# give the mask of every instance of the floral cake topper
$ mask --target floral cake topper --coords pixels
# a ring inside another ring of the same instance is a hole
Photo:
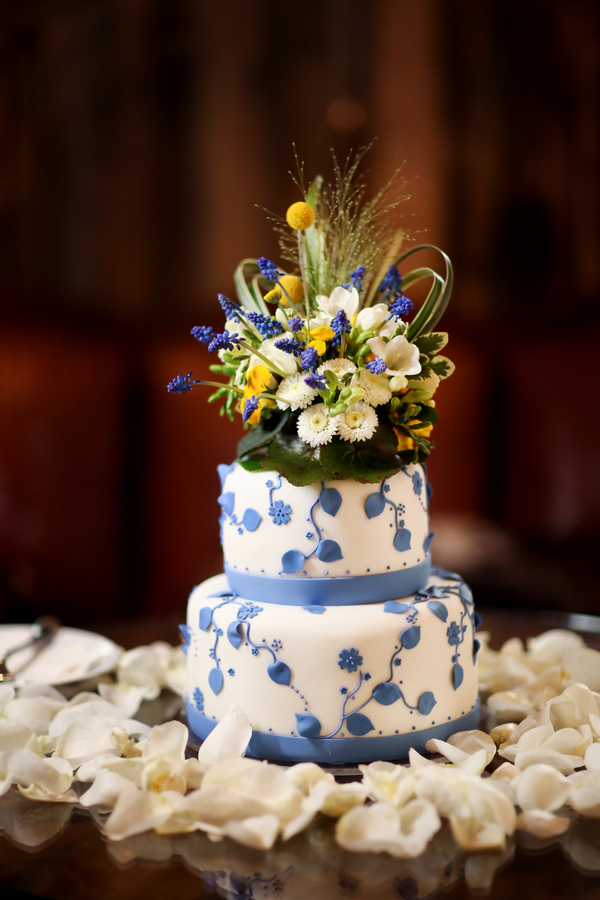
[[[220,294],[218,299],[227,320],[222,334],[208,326],[195,326],[190,333],[220,359],[210,369],[228,381],[209,382],[178,375],[168,386],[170,392],[184,394],[200,383],[217,387],[208,402],[223,400],[222,412],[232,419],[237,411],[249,430],[238,444],[238,462],[248,470],[275,469],[295,485],[349,478],[362,482],[377,482],[396,473],[404,465],[425,461],[431,449],[431,433],[438,417],[433,398],[440,382],[455,371],[451,360],[439,354],[449,340],[446,333],[433,331],[451,296],[453,279],[450,258],[430,244],[400,250],[407,232],[393,223],[393,211],[404,198],[397,195],[398,171],[372,201],[365,198],[366,184],[356,173],[363,154],[359,152],[342,170],[334,159],[335,182],[325,187],[320,176],[304,190],[302,167],[297,184],[305,199],[290,205],[284,220],[275,218],[283,258],[294,265],[292,273],[264,257],[242,260],[234,274],[239,304]],[[407,259],[425,249],[440,252],[446,265],[443,277],[431,268],[421,267],[402,273]],[[427,298],[410,321],[413,303],[404,292],[423,278],[432,280]]]

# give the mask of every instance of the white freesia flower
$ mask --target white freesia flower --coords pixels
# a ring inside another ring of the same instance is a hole
[[[300,409],[304,409],[311,404],[317,395],[317,391],[311,388],[306,384],[305,379],[306,375],[298,372],[284,379],[276,392],[277,404],[280,409],[285,409],[289,408],[293,411]]]
[[[357,289],[353,287],[349,289],[340,286],[335,288],[330,296],[318,295],[316,299],[317,312],[310,318],[310,327],[312,328],[323,325],[330,325],[332,320],[339,311],[343,310],[350,321],[351,321],[358,311],[359,305],[359,295]]]
[[[339,416],[329,417],[327,407],[322,402],[309,407],[300,414],[297,425],[297,431],[300,438],[306,443],[313,447],[321,446],[329,443],[337,432]]]
[[[275,343],[283,338],[282,334],[274,337],[264,340],[259,348],[262,355],[265,357],[287,376],[295,373],[298,369],[297,357],[293,354],[275,347]],[[251,355],[248,367],[250,369],[256,366],[265,365],[265,361],[254,354]]]
[[[327,361],[318,366],[317,373],[323,375],[325,371],[331,371],[340,379],[346,374],[356,372],[356,365],[351,360],[343,358],[336,358]]]
[[[386,304],[379,304],[362,309],[357,316],[355,326],[359,332],[370,331],[377,333],[387,320],[390,314],[389,310]]]
[[[360,372],[356,382],[359,387],[363,389],[365,402],[374,407],[378,406],[387,402],[391,399],[392,392],[390,386],[390,379],[384,375],[374,374],[364,367]]]
[[[370,439],[376,431],[378,424],[378,418],[373,408],[363,401],[358,401],[337,417],[339,419],[338,430],[339,435],[342,439],[353,443]]]
[[[373,353],[383,359],[386,364],[386,374],[391,376],[404,375],[417,375],[421,370],[419,359],[419,350],[417,346],[411,343],[403,336],[398,336],[393,338],[387,343],[380,337],[369,339],[367,342]]]

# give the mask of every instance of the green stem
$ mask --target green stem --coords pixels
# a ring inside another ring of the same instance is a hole
[[[309,306],[308,287],[306,279],[306,265],[304,241],[304,233],[299,229],[297,233],[298,245],[298,255],[304,294],[306,319],[308,319],[309,315]]]
[[[238,343],[251,351],[253,355],[255,355],[263,361],[269,369],[273,371],[281,377],[286,379],[286,375],[276,364],[269,360],[259,350],[242,340]]]
[[[199,384],[207,386],[211,386],[242,394],[244,393],[244,390],[240,388],[225,384],[211,381],[198,380],[193,382],[193,384]]]

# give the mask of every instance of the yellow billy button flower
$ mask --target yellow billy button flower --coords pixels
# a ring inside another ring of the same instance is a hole
[[[304,290],[302,280],[298,276],[292,275],[284,275],[279,278],[279,283],[286,293],[284,292],[280,302],[284,305],[288,305],[288,299],[285,293],[290,297],[293,304],[300,304],[304,297]]]
[[[240,412],[243,412],[246,401],[253,396],[258,397],[268,386],[271,380],[271,374],[266,365],[262,364],[251,369],[247,373],[246,383],[243,397],[240,403]],[[260,420],[262,407],[273,404],[263,397],[259,401],[259,407],[252,414],[248,420],[249,424],[257,424]]]
[[[326,352],[326,341],[329,341],[333,339],[335,333],[331,327],[327,326],[317,326],[309,331],[310,336],[314,339],[306,345],[315,349],[320,357]]]
[[[305,202],[300,201],[291,205],[286,212],[286,219],[289,226],[294,230],[304,231],[312,225],[315,219],[315,214],[313,208]]]
[[[404,434],[399,428],[393,427],[395,433],[397,438],[397,451],[411,450],[415,448],[415,441],[409,436]]]
[[[284,296],[282,290],[277,286],[266,294],[264,297],[264,300],[269,303],[280,303],[278,302],[288,303]]]

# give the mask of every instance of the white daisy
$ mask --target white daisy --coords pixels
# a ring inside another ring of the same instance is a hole
[[[388,377],[371,373],[367,368],[361,370],[357,380],[358,386],[364,390],[364,400],[370,405],[375,407],[387,402],[391,399],[391,391]]]
[[[352,373],[356,372],[356,365],[350,360],[343,358],[335,358],[321,364],[317,369],[317,374],[321,375],[327,370],[334,372],[339,379],[344,375],[348,373]]]
[[[338,425],[338,432],[341,439],[351,442],[361,441],[370,439],[376,431],[378,424],[377,414],[366,402],[359,401],[348,408],[346,412],[337,417],[341,420]]]
[[[294,411],[300,409],[304,409],[310,405],[317,395],[317,391],[309,387],[305,382],[305,374],[297,373],[284,379],[276,392],[277,404],[280,409],[285,409],[289,408]]]
[[[329,417],[327,407],[322,402],[311,406],[303,411],[299,417],[297,427],[299,437],[306,443],[313,447],[320,446],[329,443],[337,432],[339,416]]]

